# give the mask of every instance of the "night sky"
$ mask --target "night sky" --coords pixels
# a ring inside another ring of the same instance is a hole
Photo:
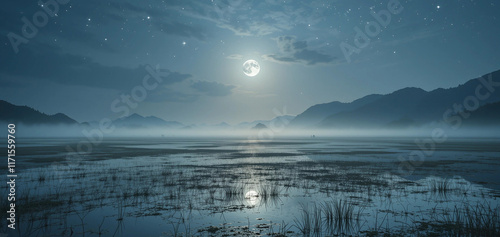
[[[388,1],[224,1],[220,0],[116,1],[91,0],[83,1],[5,1],[0,11],[1,52],[0,63],[0,98],[15,104],[27,105],[50,114],[62,112],[81,122],[123,115],[111,110],[112,103],[142,84],[148,68],[160,71],[165,76],[157,88],[147,91],[146,98],[129,111],[186,123],[218,123],[223,121],[231,124],[259,119],[271,119],[281,113],[296,115],[312,105],[334,101],[348,102],[366,95],[377,93],[384,94],[406,87],[418,87],[428,90],[453,87],[489,72],[500,69],[500,2],[491,0],[429,1]],[[248,77],[243,73],[242,64],[249,59],[257,60],[262,70],[256,77]],[[372,14],[381,12],[390,14],[390,20],[382,17],[385,22],[379,22]],[[369,42],[355,41],[358,31],[369,38]],[[356,49],[347,59],[341,45]],[[37,32],[27,30],[21,31],[26,24],[34,26]]]

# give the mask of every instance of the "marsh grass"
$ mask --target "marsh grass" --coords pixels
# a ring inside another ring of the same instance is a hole
[[[289,234],[293,233],[294,232],[290,231],[291,226],[283,221],[280,224],[277,232],[274,232],[274,226],[271,220],[269,227],[269,236],[278,237],[285,237]]]
[[[363,210],[362,208],[358,208],[351,202],[344,200],[340,199],[338,200],[327,201],[321,204],[321,207],[323,212],[326,225],[329,232],[333,234],[344,234],[349,233],[353,231],[355,225],[359,227],[359,221]]]
[[[300,209],[299,216],[295,218],[294,219],[295,227],[305,236],[310,236],[312,229],[312,218],[310,214],[310,211],[307,205],[306,205],[302,203],[300,205]]]
[[[449,214],[438,214],[440,209],[430,214],[428,209],[416,212],[412,202],[397,211],[397,207],[408,198],[425,196],[429,203],[448,205],[457,201],[451,200],[438,200],[425,193],[446,194],[458,189],[456,180],[435,178],[431,180],[409,181],[394,175],[383,175],[374,171],[376,167],[340,162],[322,163],[318,162],[283,164],[239,164],[206,166],[201,164],[175,165],[166,159],[157,164],[148,160],[135,163],[119,162],[104,165],[96,161],[82,162],[76,167],[61,171],[59,176],[35,167],[28,176],[34,185],[25,191],[19,192],[22,215],[31,219],[22,220],[28,234],[22,236],[42,236],[41,231],[55,229],[67,236],[88,233],[121,235],[118,229],[133,221],[150,218],[162,218],[167,221],[161,230],[178,236],[190,234],[206,227],[200,220],[211,220],[215,226],[220,222],[238,225],[238,214],[256,212],[266,214],[279,211],[287,217],[288,223],[282,222],[277,233],[273,229],[273,219],[269,219],[272,225],[267,225],[267,233],[262,229],[262,235],[269,234],[273,236],[294,236],[298,234],[307,236],[382,235],[399,235],[398,229],[390,229],[388,225],[394,225],[394,220],[402,216],[409,220],[402,229],[408,230],[413,228],[411,221],[415,213],[434,221],[427,224],[431,229],[419,228],[415,235],[426,235],[436,233],[446,236],[477,236],[482,232],[486,236],[499,236],[498,208],[493,209],[486,205],[475,206],[461,206],[448,210]],[[108,208],[112,210],[108,215],[110,221],[85,219],[86,210],[96,208]],[[250,206],[245,199],[245,192],[251,188],[258,193],[258,200]],[[482,197],[470,187],[461,198]],[[74,218],[82,217],[79,223],[58,223],[58,221]],[[225,229],[217,227],[205,232],[220,234]],[[302,204],[297,209],[294,199],[305,200],[309,205]],[[193,220],[189,215],[177,216],[184,211],[195,213]],[[229,212],[233,212],[230,219],[218,218]],[[250,219],[247,226],[245,234],[251,233]],[[381,215],[380,206],[384,204],[385,216]],[[360,218],[366,218],[364,224],[360,228]],[[362,206],[366,206],[370,211],[364,214]],[[58,212],[47,212],[43,210],[57,210]],[[70,207],[82,207],[75,211]],[[58,199],[50,203],[49,199]]]
[[[47,175],[45,171],[40,171],[39,170],[37,179],[38,183],[42,183],[46,181],[47,177]]]
[[[314,203],[308,205],[304,204],[300,204],[300,215],[294,219],[295,227],[305,236],[315,235],[322,236],[325,234],[332,235],[343,235],[350,234],[354,231],[356,226],[359,228],[359,221],[361,217],[363,209],[361,208],[356,208],[356,205],[346,200],[338,199],[340,200],[325,201],[318,204]]]
[[[450,179],[447,178],[443,179],[433,178],[429,183],[431,192],[436,193],[443,195],[446,195],[452,189]]]
[[[236,185],[238,186],[228,186],[224,188],[223,187],[224,196],[224,200],[229,203],[236,202],[242,202],[242,199],[243,201],[245,195],[244,191],[244,187],[242,186]]]
[[[431,224],[434,230],[446,236],[500,236],[500,207],[493,207],[487,203],[480,203],[473,205],[465,203],[461,208],[456,206],[452,209],[445,209],[442,213],[433,215],[432,218],[435,220],[436,224]]]
[[[279,185],[273,182],[268,185],[261,185],[257,191],[259,196],[261,205],[267,206],[270,205],[277,206],[280,200],[281,190],[282,190]]]

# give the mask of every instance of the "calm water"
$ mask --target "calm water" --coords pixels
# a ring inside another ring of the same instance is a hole
[[[108,139],[95,147],[91,153],[80,155],[68,154],[66,146],[75,146],[77,139],[19,139],[17,149],[18,182],[17,186],[18,230],[11,232],[3,221],[0,229],[12,235],[33,236],[211,236],[270,235],[279,236],[326,235],[341,234],[368,235],[387,233],[410,235],[450,232],[444,226],[468,213],[476,213],[498,222],[500,198],[500,139],[449,139],[446,143],[437,144],[429,155],[413,163],[411,172],[400,169],[411,153],[422,150],[411,138],[335,138],[277,139],[271,140],[187,138],[153,138],[130,139]],[[332,215],[328,219],[328,210],[339,210],[346,215],[342,217]],[[2,207],[9,205],[3,200]],[[4,197],[7,190],[4,183]]]

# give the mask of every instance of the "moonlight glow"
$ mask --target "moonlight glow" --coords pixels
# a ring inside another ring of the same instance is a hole
[[[245,198],[249,204],[254,205],[256,205],[258,202],[259,195],[256,191],[250,190],[252,191],[248,191],[245,195]]]
[[[257,61],[256,61],[252,59],[251,60],[247,60],[243,65],[243,72],[248,76],[253,77],[257,75],[260,71],[260,66]]]

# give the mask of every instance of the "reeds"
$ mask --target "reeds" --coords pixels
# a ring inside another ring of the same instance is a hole
[[[451,183],[449,179],[445,178],[446,179],[433,179],[429,182],[430,188],[430,189],[433,193],[437,193],[443,195],[447,194],[451,189]]]
[[[109,167],[101,167],[97,164],[82,162],[81,166],[64,176],[56,177],[41,170],[33,170],[29,180],[34,183],[33,187],[19,192],[19,206],[24,208],[21,216],[34,216],[28,223],[23,226],[23,230],[29,230],[28,226],[45,226],[48,230],[62,226],[57,221],[79,214],[82,218],[79,224],[72,223],[63,230],[74,228],[81,234],[96,230],[95,234],[103,233],[119,235],[117,231],[123,224],[124,216],[134,219],[130,214],[138,210],[155,210],[154,214],[166,218],[173,213],[188,211],[194,215],[211,215],[215,213],[234,212],[265,206],[267,210],[259,209],[263,212],[279,210],[266,205],[280,202],[285,205],[274,205],[280,209],[284,215],[293,214],[288,223],[282,222],[278,233],[274,232],[272,223],[275,219],[270,220],[269,232],[274,236],[288,236],[290,230],[305,236],[329,236],[356,235],[369,232],[358,232],[369,230],[373,233],[396,235],[400,234],[399,229],[395,228],[393,220],[402,216],[409,219],[415,218],[415,208],[411,202],[399,211],[391,204],[407,201],[407,197],[421,197],[428,193],[439,194],[454,193],[465,190],[455,180],[435,178],[423,182],[419,188],[412,188],[406,183],[389,180],[392,186],[384,185],[384,179],[392,179],[392,176],[383,177],[365,170],[344,170],[334,167],[315,167],[299,169],[297,164],[289,165],[274,165],[272,170],[268,164],[252,164],[215,166],[158,166],[133,164],[124,168],[116,168],[111,172],[107,172]],[[488,204],[475,205],[459,205],[439,215],[441,208],[432,214],[426,207],[418,213],[427,221],[431,219],[434,230],[426,229],[414,234],[424,236],[435,232],[445,236],[499,236],[499,208],[491,208]],[[83,210],[68,210],[68,206],[81,207],[93,204],[96,200],[103,207],[114,207],[112,213],[106,213],[119,223],[116,230],[106,222],[83,220]],[[203,227],[196,222],[190,223],[191,218],[178,220],[180,224],[165,225],[165,231],[173,231],[174,235],[193,232]],[[385,208],[389,213],[373,208],[363,227],[359,227],[359,222],[364,209],[358,205],[380,205],[373,200],[388,204]],[[245,192],[250,187],[254,187],[258,195],[253,203],[245,201]],[[299,210],[292,210],[296,198],[308,201],[308,205],[302,204]],[[405,220],[401,228],[408,233],[414,223]],[[226,220],[233,224],[240,223],[237,214]],[[325,200],[327,195],[350,198],[319,201],[314,199]],[[447,205],[458,202],[451,198],[448,202],[435,202]],[[63,178],[67,179],[66,186],[56,185]],[[464,192],[476,195],[472,186]],[[425,198],[429,203],[434,204],[435,198]],[[385,217],[378,219],[379,213],[386,213]],[[246,231],[251,232],[250,219]],[[151,215],[151,211],[137,215]],[[130,208],[129,213],[125,214],[125,207]],[[42,209],[50,210],[43,215]],[[55,198],[58,202],[46,201]],[[61,210],[62,215],[52,210]],[[386,231],[380,231],[387,225]],[[491,196],[483,198],[491,200]],[[220,219],[214,218],[216,223]]]
[[[295,225],[296,228],[305,236],[310,236],[312,228],[312,220],[308,206],[302,203],[300,204],[301,208],[299,215],[299,217],[294,219]]]
[[[228,186],[224,188],[223,189],[224,197],[224,201],[229,202],[242,201],[244,198],[244,188],[240,186]]]
[[[300,213],[298,217],[294,219],[295,225],[294,225],[304,236],[317,235],[322,235],[325,230],[329,235],[348,234],[352,232],[356,223],[359,227],[359,219],[362,212],[361,207],[356,210],[356,206],[352,203],[344,200],[333,200],[323,202],[318,205],[315,203],[309,206],[304,204],[300,204]]]
[[[498,206],[494,208],[489,204],[485,203],[481,203],[474,205],[466,204],[462,207],[455,206],[452,210],[446,210],[441,214],[437,214],[433,217],[437,222],[441,224],[440,227],[446,235],[453,236],[500,236],[500,209]]]

